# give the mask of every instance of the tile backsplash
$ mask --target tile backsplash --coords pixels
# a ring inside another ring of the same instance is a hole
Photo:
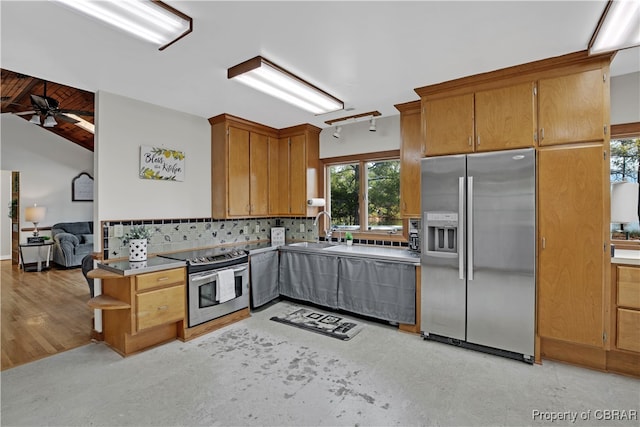
[[[300,218],[255,218],[226,220],[204,219],[174,219],[152,220],[122,221],[106,221],[103,226],[103,253],[104,259],[127,257],[129,253],[128,246],[123,244],[121,237],[115,237],[114,225],[122,225],[124,234],[130,231],[131,226],[142,224],[152,230],[152,235],[148,242],[148,254],[164,253],[227,244],[270,239],[271,227],[276,226],[285,227],[287,240],[315,240],[317,236],[317,227],[313,226],[314,218],[298,217]]]

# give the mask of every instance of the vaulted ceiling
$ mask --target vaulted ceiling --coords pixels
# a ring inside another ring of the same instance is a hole
[[[29,121],[37,110],[32,103],[29,95],[45,96],[45,80],[1,68],[1,96],[0,113],[13,113]],[[90,123],[94,124],[94,93],[53,82],[46,82],[46,96],[58,101],[60,111],[72,110],[84,120]],[[94,149],[94,134],[87,130],[73,123],[62,114],[55,114],[57,124],[52,127],[44,127],[42,128],[69,140],[91,151]],[[40,116],[41,121],[45,118]]]

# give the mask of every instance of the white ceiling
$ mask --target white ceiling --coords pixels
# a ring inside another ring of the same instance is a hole
[[[184,1],[166,0],[170,4],[193,18],[194,31],[162,52],[150,44],[87,18],[49,1],[5,1],[0,1],[1,29],[0,67],[94,92],[103,90],[207,118],[225,112],[278,128],[304,123],[326,127],[323,121],[378,109],[384,116],[399,114],[392,105],[418,99],[414,88],[585,49],[607,1],[470,1],[356,1],[350,2],[322,1],[254,2]],[[316,116],[226,78],[226,69],[257,55],[261,55],[341,99],[351,110]],[[612,76],[640,71],[639,48],[619,52],[612,67]]]

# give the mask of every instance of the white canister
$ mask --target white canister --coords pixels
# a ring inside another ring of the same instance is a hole
[[[147,260],[147,239],[131,239],[129,242],[129,261],[143,261]]]

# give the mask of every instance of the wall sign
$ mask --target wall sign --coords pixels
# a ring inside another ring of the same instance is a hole
[[[185,159],[184,152],[165,148],[146,146],[142,145],[140,148],[140,161],[139,178],[144,179],[159,180],[184,181]]]
[[[85,172],[82,172],[72,180],[72,201],[93,201],[94,180],[92,176]]]

